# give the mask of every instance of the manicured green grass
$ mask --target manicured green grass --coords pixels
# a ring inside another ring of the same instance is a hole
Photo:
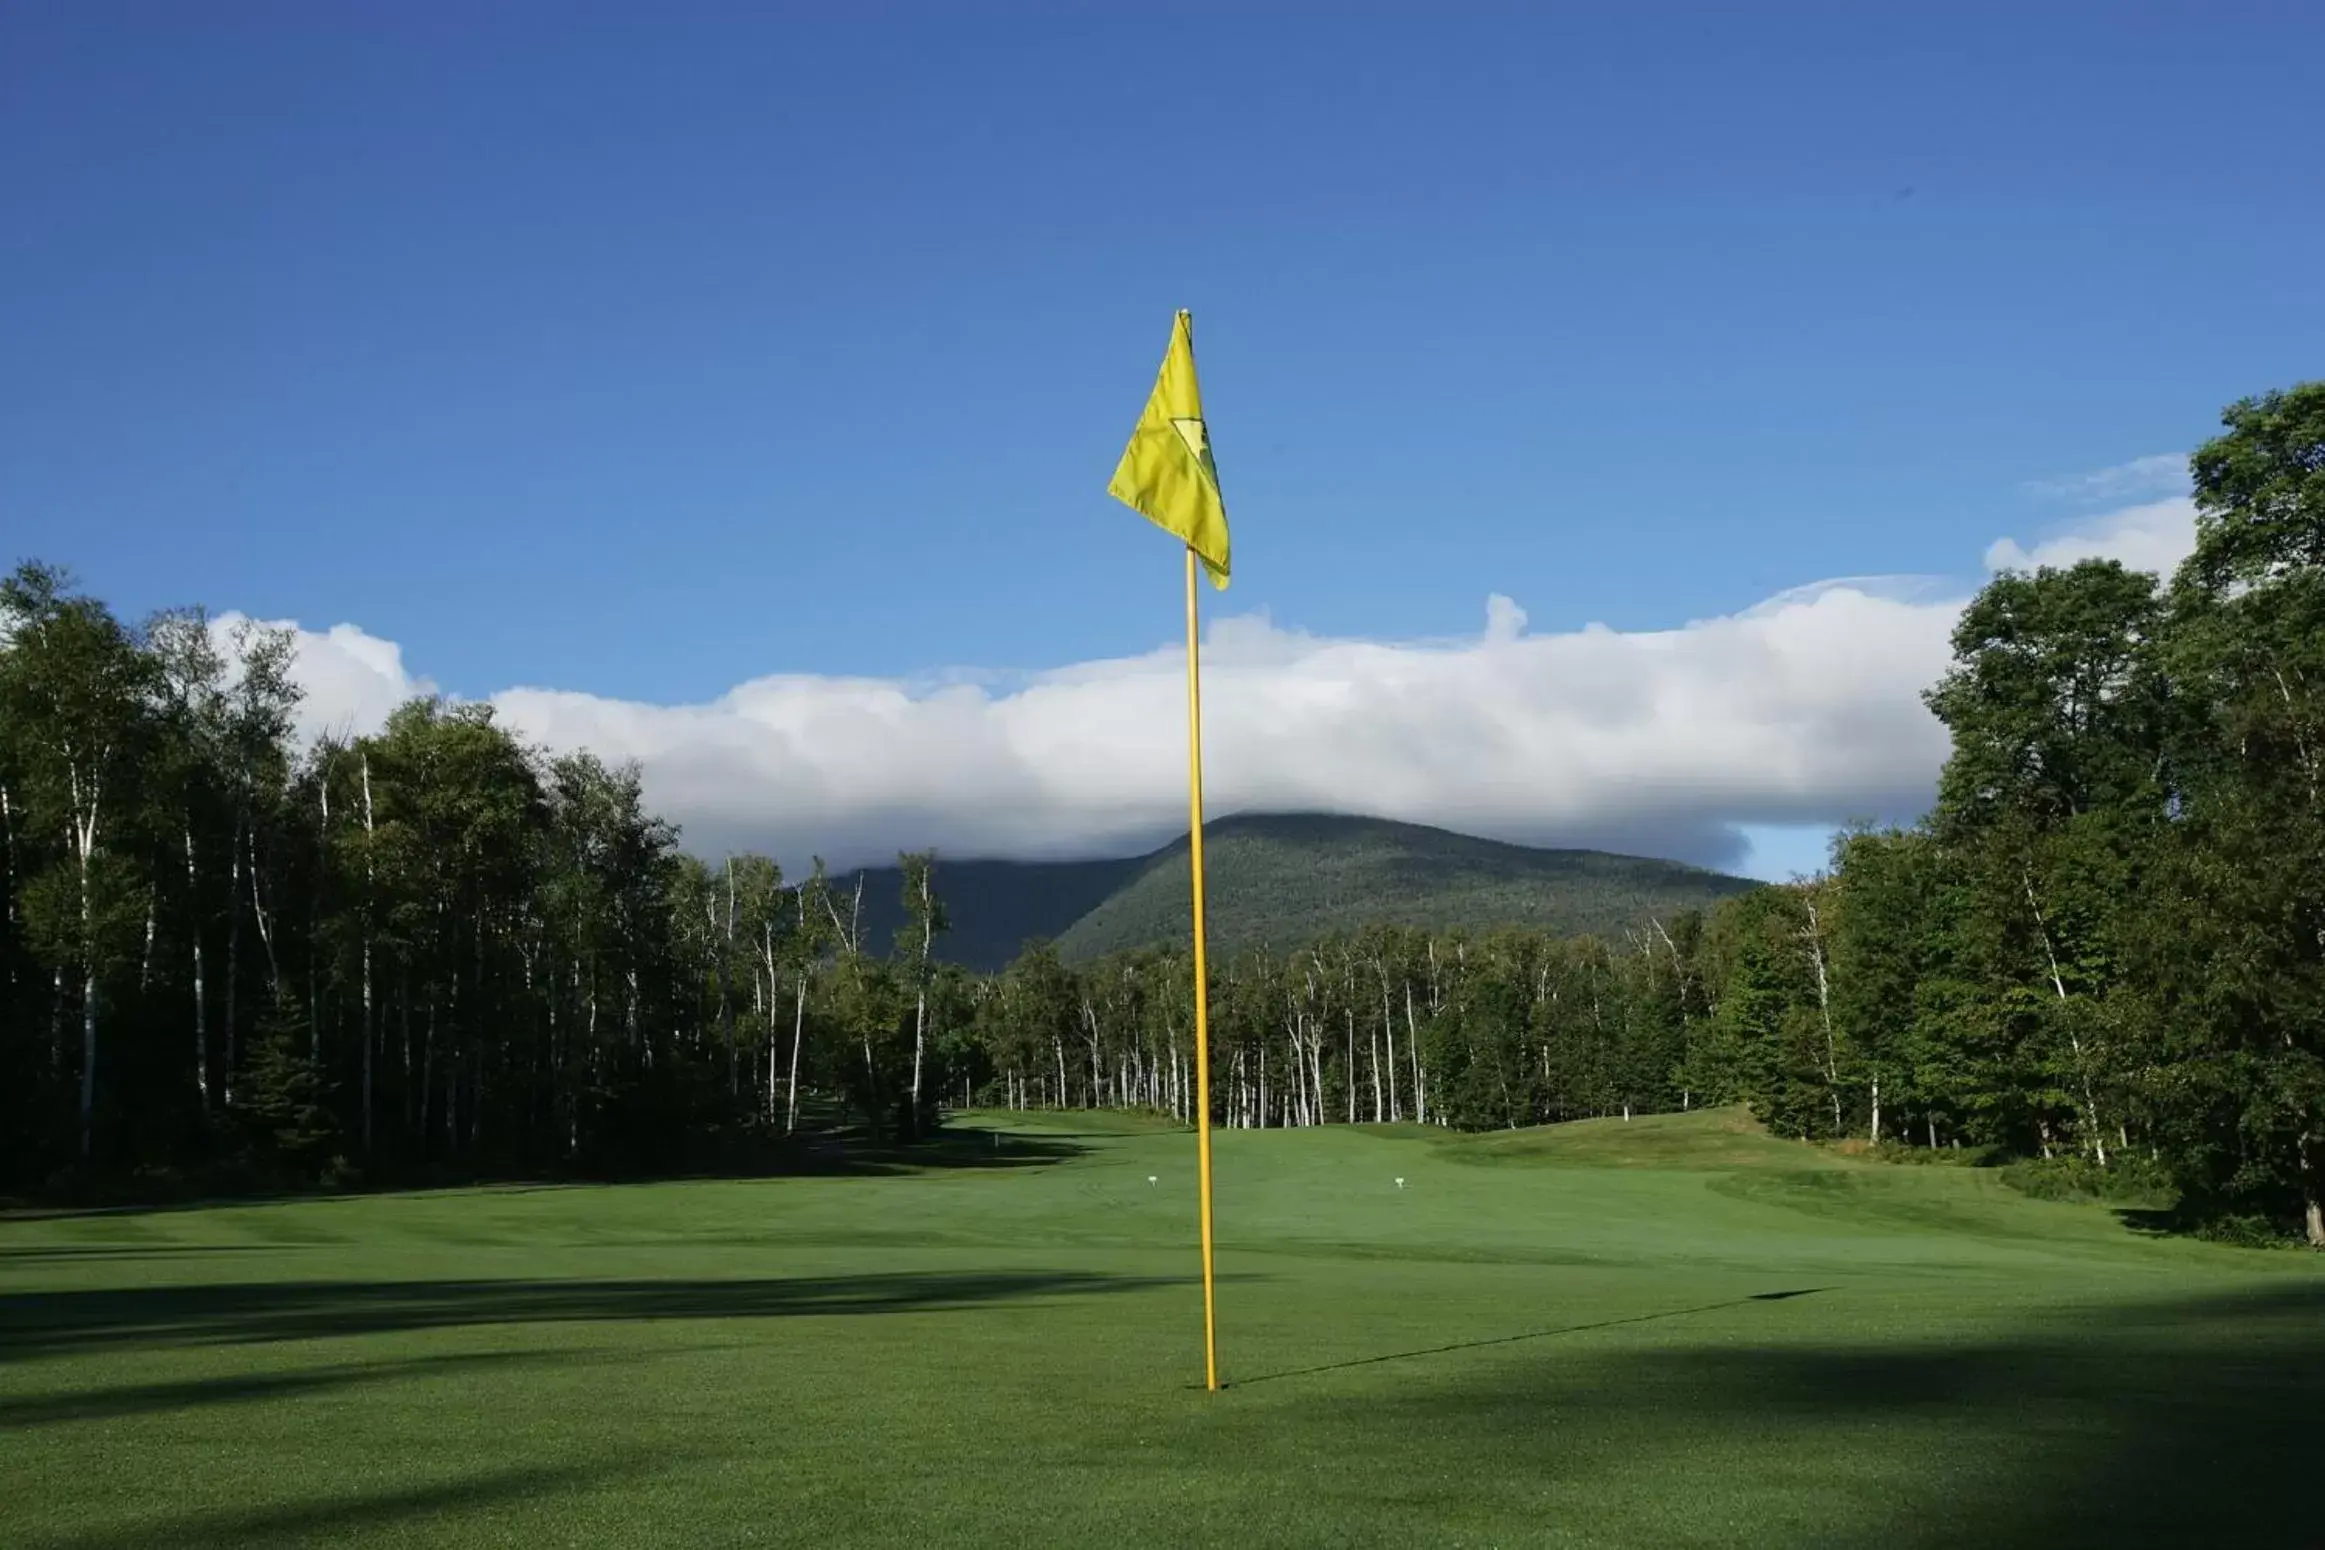
[[[2104,1208],[2024,1200],[1983,1170],[1862,1164],[1760,1136],[1730,1113],[1466,1138],[1400,1128],[1219,1136],[1220,1336],[1228,1391],[1202,1393],[1189,1135],[1144,1123],[1064,1115],[953,1143],[941,1168],[756,1181],[501,1189],[0,1221],[0,1543],[11,1547],[330,1543],[546,1546],[839,1544],[1936,1545],[2318,1544],[2325,1541],[2325,1280],[2313,1258],[2138,1236]]]

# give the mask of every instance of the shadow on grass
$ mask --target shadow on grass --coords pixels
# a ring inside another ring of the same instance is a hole
[[[132,1244],[115,1244],[0,1246],[0,1264],[55,1261],[78,1262],[95,1259],[132,1259],[175,1256],[208,1256],[275,1251],[283,1246],[274,1244],[208,1245]]]
[[[100,1528],[37,1536],[22,1542],[28,1550],[200,1550],[204,1547],[311,1546],[365,1530],[377,1530],[411,1519],[437,1519],[537,1501],[550,1496],[641,1474],[650,1466],[638,1460],[572,1466],[513,1468],[437,1484],[382,1491],[347,1491],[327,1498],[252,1509],[197,1512],[146,1525]]]
[[[1224,1387],[1242,1388],[1264,1383],[1438,1355],[1510,1345],[1628,1325],[1656,1322],[1746,1306],[1756,1302],[1776,1302],[1814,1295],[1832,1288],[1817,1287],[1756,1294],[1709,1304],[1506,1335],[1352,1359],[1239,1379]]]
[[[2039,1337],[1854,1347],[1759,1345],[1567,1356],[1463,1378],[1391,1404],[1372,1424],[1494,1451],[1511,1477],[1589,1494],[1594,1472],[1621,1472],[1649,1456],[1683,1454],[1703,1508],[1714,1520],[1769,1528],[1756,1542],[1914,1550],[1993,1545],[2318,1547],[2325,1544],[2325,1513],[2314,1484],[2325,1449],[2325,1281],[2304,1281],[2250,1294],[2098,1309]]]
[[[960,1310],[1003,1301],[1116,1293],[1180,1284],[1183,1279],[1061,1272],[997,1272],[982,1274],[899,1273],[809,1278],[642,1281],[295,1282],[133,1287],[34,1292],[0,1297],[0,1360],[127,1344],[235,1343],[320,1338],[445,1327],[534,1323],[857,1315]]]
[[[318,1192],[285,1194],[220,1195],[181,1199],[159,1199],[138,1203],[78,1204],[12,1204],[0,1210],[0,1223],[114,1218],[172,1214],[226,1207],[241,1208],[358,1198],[351,1194]]]
[[[826,1138],[802,1151],[791,1173],[819,1176],[881,1176],[964,1169],[1016,1169],[1048,1166],[1087,1154],[1090,1149],[1076,1136],[1060,1133],[1033,1135],[1020,1132],[947,1127],[932,1136],[909,1142],[878,1142],[855,1133]]]
[[[495,1352],[445,1354],[385,1361],[359,1362],[273,1373],[234,1373],[199,1379],[133,1385],[0,1400],[0,1433],[36,1426],[101,1420],[290,1397],[437,1373],[499,1368],[543,1360],[572,1361],[573,1352]]]
[[[1056,1164],[1088,1153],[1084,1139],[1110,1139],[1105,1133],[1023,1132],[948,1126],[929,1137],[907,1141],[874,1138],[859,1128],[845,1127],[801,1135],[775,1146],[758,1166],[702,1169],[677,1168],[630,1177],[414,1179],[353,1192],[320,1190],[203,1195],[136,1202],[68,1203],[0,1202],[0,1223],[160,1215],[228,1207],[236,1209],[345,1200],[387,1195],[477,1190],[504,1195],[603,1188],[653,1182],[779,1179],[791,1177],[890,1176],[958,1169],[1031,1168]]]

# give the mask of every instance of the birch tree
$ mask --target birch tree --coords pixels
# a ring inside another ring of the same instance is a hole
[[[0,629],[8,644],[0,659],[0,697],[12,741],[12,803],[19,788],[27,826],[62,835],[65,866],[43,878],[27,880],[24,915],[62,982],[68,973],[78,986],[77,1156],[87,1162],[94,1148],[105,983],[140,923],[134,900],[141,891],[132,865],[116,844],[115,828],[134,807],[152,722],[155,675],[141,642],[95,599],[70,591],[71,579],[60,571],[26,563],[0,583]]]
[[[899,945],[903,973],[913,998],[913,1035],[908,1109],[916,1132],[924,1125],[923,1078],[927,1046],[930,993],[936,937],[949,928],[949,918],[934,886],[934,852],[900,854],[906,924],[900,933]]]

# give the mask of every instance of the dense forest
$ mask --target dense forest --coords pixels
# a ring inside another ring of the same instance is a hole
[[[367,738],[297,741],[288,638],[180,612],[129,625],[54,569],[27,563],[0,585],[0,1184],[57,1192],[779,1165],[843,1121],[886,1143],[927,1135],[943,1105],[1118,1105],[1191,1112],[1191,976],[1184,951],[1152,950],[1072,966],[1040,942],[990,976],[944,964],[935,949],[950,924],[934,857],[905,855],[876,941],[862,889],[750,855],[703,861],[643,805],[636,772],[526,748],[481,705],[411,702]],[[1290,950],[1230,954],[1213,975],[1214,1119],[1233,1126],[1405,1121],[1477,1128],[1745,1101],[1778,1133],[1948,1154],[1959,1148],[2169,1182],[2191,1220],[2242,1233],[2298,1231],[2325,1248],[2325,383],[2236,403],[2194,458],[2197,549],[2169,580],[2101,561],[1994,577],[1958,620],[1952,668],[1927,698],[1954,738],[1933,811],[1915,827],[1844,834],[1825,873],[1597,938],[1370,923]]]

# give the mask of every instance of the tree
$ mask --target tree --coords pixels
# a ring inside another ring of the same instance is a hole
[[[2152,1094],[2156,1122],[2169,1131],[2184,1186],[2222,1209],[2297,1216],[2312,1247],[2325,1248],[2325,383],[2309,383],[2230,406],[2223,433],[2191,457],[2198,518],[2196,548],[2173,581],[2170,661],[2181,715],[2175,725],[2176,812],[2170,883],[2182,929],[2153,931],[2162,974],[2157,1025],[2167,1031],[2170,1072]]]
[[[205,953],[213,909],[201,857],[214,845],[221,822],[221,730],[225,721],[226,665],[206,611],[193,609],[158,615],[147,627],[157,680],[157,711],[162,723],[148,782],[153,826],[158,835],[175,830],[183,863],[184,892],[177,908],[189,963],[186,1001],[191,1019],[193,1084],[198,1107],[207,1115],[215,1099],[208,1015],[210,990]]]
[[[1868,1139],[1878,1146],[1906,1111],[1927,1105],[1923,1079],[1931,1073],[1923,1049],[1934,1041],[1922,1003],[1921,986],[1937,979],[1945,938],[1936,915],[1939,851],[1925,832],[1859,830],[1836,838],[1833,861],[1837,909],[1832,938],[1833,1008],[1853,1055],[1852,1076],[1862,1082]]]
[[[278,843],[291,761],[290,731],[300,692],[291,678],[294,645],[288,630],[266,629],[246,620],[238,624],[231,640],[233,668],[223,692],[200,709],[215,720],[205,727],[208,755],[218,761],[232,815],[226,889],[227,943],[223,1011],[222,1089],[228,1103],[232,1103],[241,1053],[238,1046],[242,928],[246,917],[255,926],[266,963],[268,999],[279,994],[281,978],[276,932],[281,910],[268,911],[269,878],[279,867]]]
[[[258,1024],[239,1116],[272,1172],[311,1179],[326,1171],[334,1160],[343,1132],[331,1102],[330,1086],[310,1048],[308,1015],[294,997],[279,994]]]
[[[2133,990],[2124,975],[2127,912],[2164,821],[2167,694],[2156,645],[2162,614],[2154,578],[2111,561],[2087,561],[2065,570],[2002,573],[1973,600],[1954,631],[1955,666],[1927,698],[1953,735],[1954,750],[1942,776],[1933,830],[1962,867],[1974,916],[1962,945],[1996,1015],[2002,1056],[2020,1067],[2013,1083],[2031,1100],[2006,1123],[2031,1125],[2045,1154],[2068,1134],[2102,1166],[2123,1131],[2123,1055],[2109,1036]]]
[[[142,889],[133,858],[115,843],[115,828],[137,807],[136,788],[151,731],[153,668],[137,637],[94,598],[73,593],[66,573],[29,562],[0,582],[0,712],[9,730],[8,785],[23,806],[26,828],[64,837],[62,867],[24,878],[21,907],[32,938],[56,972],[51,1014],[61,1011],[68,968],[78,983],[81,1031],[77,1091],[77,1154],[86,1162],[94,1151],[104,984],[127,956],[139,915],[135,901]],[[67,1064],[60,1040],[51,1067],[60,1074]]]
[[[914,998],[913,1046],[909,1098],[911,1122],[916,1132],[925,1122],[922,1080],[928,1033],[929,991],[936,935],[949,928],[949,919],[933,885],[934,853],[922,852],[900,854],[906,922],[898,941],[902,971]]]

